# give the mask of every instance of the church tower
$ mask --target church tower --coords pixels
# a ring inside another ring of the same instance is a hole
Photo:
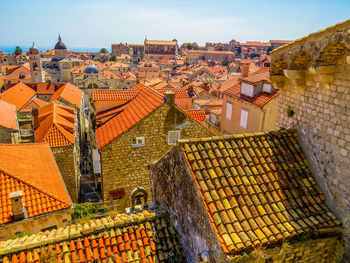
[[[29,52],[29,61],[31,73],[31,82],[36,83],[43,83],[44,81],[44,72],[42,68],[42,63],[40,53],[38,49],[34,46],[34,42],[33,45],[30,49]]]
[[[55,59],[59,60],[58,61],[62,59],[66,59],[68,58],[68,54],[66,46],[62,41],[62,40],[59,34],[58,41],[55,46]]]

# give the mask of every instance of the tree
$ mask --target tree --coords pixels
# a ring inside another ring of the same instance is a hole
[[[94,57],[93,59],[94,61],[98,61],[101,62],[101,58],[99,57]]]
[[[107,49],[105,48],[101,48],[100,51],[100,53],[108,53]]]
[[[18,46],[16,46],[14,53],[16,56],[22,54],[22,49]]]
[[[240,54],[241,54],[242,50],[240,46],[237,48],[237,53]]]
[[[260,54],[258,53],[252,53],[251,56],[251,58],[260,57]]]
[[[267,49],[267,53],[269,56],[270,52],[275,48],[273,46],[269,46]]]
[[[109,59],[109,61],[116,61],[116,56],[112,55]]]
[[[192,48],[192,44],[190,43],[188,43],[187,46],[186,46],[188,50],[191,50]]]

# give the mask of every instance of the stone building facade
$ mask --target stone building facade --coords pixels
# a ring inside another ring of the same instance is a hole
[[[0,143],[11,143],[12,139],[11,132],[13,132],[13,130],[9,128],[5,127],[4,127],[0,125]]]
[[[346,247],[350,248],[350,219],[349,215],[350,205],[350,111],[349,103],[350,99],[350,20],[343,22],[300,39],[293,43],[274,50],[272,54],[271,73],[271,79],[281,91],[276,129],[283,127],[294,127],[298,130],[301,143],[310,163],[313,172],[326,195],[329,206],[340,218],[345,228]]]
[[[171,41],[149,40],[146,39],[144,43],[144,59],[146,60],[150,60],[159,61],[165,59],[175,59],[178,53],[178,49],[177,40],[175,39]]]
[[[123,211],[132,204],[130,199],[132,191],[140,187],[146,190],[148,194],[148,203],[152,203],[151,196],[151,183],[149,171],[149,165],[160,157],[174,146],[168,144],[168,132],[177,129],[181,132],[180,137],[183,138],[208,136],[213,135],[208,129],[192,118],[176,106],[170,103],[165,103],[141,120],[128,130],[119,136],[107,145],[100,149],[102,172],[102,189],[104,202],[114,199],[113,203],[119,204],[118,211]],[[144,147],[133,147],[132,142],[133,138],[144,136]],[[115,192],[118,196],[121,192],[123,196],[117,198],[113,198]],[[175,122],[178,128],[173,127]]]

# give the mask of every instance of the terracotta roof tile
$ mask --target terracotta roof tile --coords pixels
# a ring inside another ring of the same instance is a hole
[[[130,100],[136,97],[140,91],[138,90],[93,90],[91,96],[93,101],[117,101],[122,100],[122,101],[126,100]]]
[[[340,222],[328,209],[325,205],[325,198],[309,169],[307,161],[298,142],[296,130],[289,130],[266,133],[208,138],[207,140],[199,139],[179,140],[192,172],[193,177],[199,189],[209,217],[226,253],[234,254],[242,250],[262,245],[272,244],[284,239],[319,230],[339,231],[335,227],[340,226]],[[207,163],[205,167],[200,162]]]
[[[0,224],[6,223],[11,221],[12,209],[11,202],[9,198],[9,193],[21,190],[23,191],[23,200],[28,212],[28,217],[32,217],[38,215],[63,209],[71,206],[71,202],[62,179],[59,172],[48,144],[37,143],[33,144],[0,144]]]
[[[24,105],[30,101],[36,95],[35,91],[26,85],[21,82],[20,82],[4,92],[0,94],[0,99],[17,106],[17,110],[20,111]]]
[[[34,134],[37,142],[44,142],[49,143],[50,147],[56,147],[69,146],[74,144],[75,136],[74,138],[75,124],[75,112],[74,108],[62,105],[55,102],[53,102],[42,108],[40,108],[38,114],[39,114],[40,126],[35,130]]]
[[[83,224],[68,226],[63,229],[48,231],[34,235],[29,238],[21,238],[3,241],[0,242],[0,261],[5,262],[19,262],[19,260],[31,258],[38,260],[46,253],[51,253],[57,257],[58,262],[90,262],[92,259],[100,262],[137,262],[141,263],[166,262],[185,262],[184,256],[177,232],[169,223],[168,219],[163,215],[157,216],[154,212],[145,210],[136,214],[129,215],[125,214],[118,214],[115,218],[107,217],[88,221]],[[82,230],[94,233],[93,234],[83,235]],[[52,242],[54,245],[54,253],[52,247]]]
[[[272,93],[269,93],[263,92],[259,94],[252,98],[241,94],[241,84],[238,83],[233,86],[225,91],[225,93],[233,96],[247,101],[257,105],[258,106],[263,106],[267,103],[271,101],[273,98],[277,97],[280,93],[280,91],[278,90]]]
[[[123,110],[114,117],[96,129],[96,133],[97,141],[99,149],[101,149],[134,125],[160,106],[164,103],[162,100],[163,96],[154,90],[142,84],[137,84],[131,90],[140,90],[139,94],[132,100],[124,106]]]
[[[50,100],[50,102],[54,101],[60,98],[61,98],[70,103],[71,104],[75,105],[79,108],[80,108],[82,99],[82,91],[77,87],[69,83],[66,83],[66,84],[56,91]]]
[[[200,109],[188,109],[190,110],[185,110],[186,113],[194,119],[202,123],[206,119],[206,115],[204,110]]]
[[[160,94],[165,95],[165,92],[170,91],[174,92],[175,94],[175,98],[191,98],[186,89],[180,88],[162,88],[164,89],[160,89],[156,91],[160,93]]]
[[[11,129],[18,129],[17,120],[17,113],[16,106],[7,102],[3,100],[0,100],[0,126],[2,126]]]

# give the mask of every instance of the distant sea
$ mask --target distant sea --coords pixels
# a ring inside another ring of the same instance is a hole
[[[90,48],[72,47],[68,47],[68,50],[71,50],[75,52],[99,52],[101,48]],[[6,53],[7,54],[11,53],[11,55],[14,51],[16,46],[12,46],[0,45],[0,50]],[[45,52],[54,48],[54,46],[37,46],[37,47],[41,52]],[[25,53],[29,50],[31,46],[20,46],[20,49],[21,47],[23,53]],[[107,50],[110,52],[110,51],[108,48]]]

